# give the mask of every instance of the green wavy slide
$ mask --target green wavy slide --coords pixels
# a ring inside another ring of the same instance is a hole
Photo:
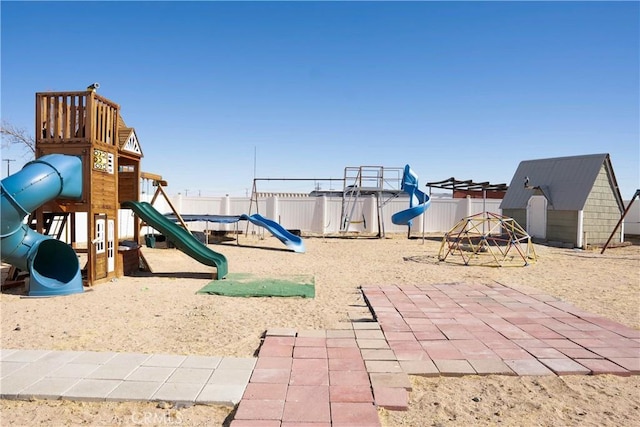
[[[146,202],[126,201],[121,204],[122,209],[130,209],[144,221],[152,227],[166,236],[176,247],[189,256],[201,263],[210,266],[215,266],[217,269],[217,279],[223,279],[228,274],[228,264],[225,256],[210,249],[182,227],[170,220],[158,211],[150,204]]]

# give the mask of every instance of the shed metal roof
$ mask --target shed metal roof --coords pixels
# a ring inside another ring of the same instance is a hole
[[[532,195],[542,193],[548,198],[552,208],[556,210],[582,210],[592,189],[603,163],[611,178],[616,198],[620,205],[622,201],[608,153],[532,160],[523,161],[519,164],[501,204],[501,209],[525,209],[529,200]],[[524,185],[528,177],[528,183]]]

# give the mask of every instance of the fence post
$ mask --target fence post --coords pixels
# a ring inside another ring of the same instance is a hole
[[[230,205],[230,198],[227,194],[225,196],[221,198],[221,204],[220,202],[221,211],[221,215],[230,215],[231,210]],[[224,223],[223,226],[223,230],[228,231],[231,229],[231,225],[228,223]]]
[[[312,219],[309,232],[320,234],[324,236],[326,231],[326,225],[327,207],[326,196],[323,195],[315,197],[314,208],[313,207]]]
[[[267,201],[266,213],[266,217],[273,220],[273,221],[280,222],[279,215],[279,197],[274,195],[268,198]]]

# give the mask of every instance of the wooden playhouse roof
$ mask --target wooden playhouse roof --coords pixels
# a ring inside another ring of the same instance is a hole
[[[143,158],[143,154],[135,132],[134,128],[127,127],[126,123],[120,114],[118,116],[118,147],[120,151],[125,151],[129,153],[136,154]],[[136,147],[133,148],[133,152],[131,149],[127,149],[127,144],[131,139],[132,137],[135,142]],[[135,152],[139,150],[139,153]]]

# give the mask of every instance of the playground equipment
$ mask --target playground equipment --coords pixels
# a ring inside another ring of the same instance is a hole
[[[190,233],[189,229],[184,221],[178,211],[173,204],[170,198],[164,190],[163,188],[167,185],[167,181],[163,179],[161,175],[151,173],[147,172],[141,172],[141,179],[148,184],[150,182],[152,182],[154,187],[156,187],[156,190],[149,204],[153,206],[159,196],[162,196],[176,217],[181,226]],[[140,229],[144,226],[141,222],[139,229]]]
[[[463,219],[445,234],[441,244],[438,256],[439,261],[445,261],[449,256],[459,255],[464,265],[499,266],[527,266],[531,262],[536,261],[536,255],[530,237],[524,229],[512,218],[489,212],[484,212]]]
[[[291,250],[298,253],[305,253],[305,246],[303,240],[299,237],[285,229],[282,225],[257,213],[250,215],[245,214],[239,215],[234,215],[184,214],[179,217],[169,214],[164,216],[170,220],[185,222],[196,221],[220,223],[236,223],[242,220],[250,222],[267,230]]]
[[[142,173],[140,167],[142,151],[135,129],[127,126],[120,114],[120,106],[96,93],[99,84],[93,84],[84,91],[70,92],[36,92],[35,136],[36,160],[18,178],[10,177],[2,186],[3,259],[20,269],[30,269],[32,293],[39,292],[37,286],[59,288],[58,282],[73,283],[68,289],[78,289],[76,283],[93,285],[123,276],[127,265],[138,267],[140,254],[138,247],[129,247],[120,251],[119,241],[119,211],[122,203],[130,201],[134,203],[139,200]],[[59,218],[57,238],[65,229],[69,243],[52,243],[50,239],[33,239],[38,245],[30,250],[11,251],[17,247],[18,233],[12,234],[20,220],[19,215],[25,215],[33,209],[29,223],[36,233],[46,234],[54,218]],[[75,159],[73,179],[66,179],[63,174],[53,174],[42,183],[37,177],[30,178],[27,174],[53,164],[51,155],[61,155]],[[64,192],[55,192],[53,183],[50,196],[39,189],[47,182],[63,182]],[[86,247],[76,241],[78,228],[82,226],[82,221],[86,221]],[[86,253],[86,272],[77,273],[77,253]],[[219,277],[226,275],[226,260],[218,256]],[[31,192],[20,193],[21,184],[37,190],[38,196],[31,196]],[[140,242],[140,227],[135,224],[133,240]],[[59,274],[59,278],[49,276]]]
[[[413,219],[422,214],[429,208],[431,202],[430,197],[418,188],[418,176],[412,171],[411,166],[407,164],[404,169],[401,189],[409,194],[409,208],[405,210],[395,213],[392,217],[392,223],[399,225],[407,225],[409,228],[409,236],[413,220]]]
[[[318,188],[309,194],[305,192],[305,196],[333,195],[341,198],[341,207],[339,233],[344,234],[349,232],[364,233],[360,235],[376,233],[378,237],[384,237],[385,233],[384,224],[383,207],[390,201],[398,196],[401,192],[402,168],[393,168],[378,166],[359,166],[357,167],[345,167],[343,179],[327,178],[254,178],[249,211],[250,217],[255,205],[255,212],[258,213],[258,195],[263,193],[259,193],[257,189],[257,183],[261,181],[311,181],[317,184],[324,181],[329,182],[330,187],[333,182],[342,182],[342,190],[322,190]],[[364,214],[365,206],[370,207],[369,203],[375,203],[376,213],[368,218]],[[377,222],[377,226],[373,228],[371,222]]]
[[[2,261],[30,273],[29,296],[45,296],[64,295],[83,292],[82,276],[77,255],[69,245],[52,237],[38,233],[23,222],[24,218],[44,203],[57,198],[74,200],[82,196],[82,164],[80,158],[50,153],[26,164],[21,171],[2,180],[1,185],[1,208],[0,212],[1,242],[0,250]]]
[[[228,267],[226,257],[210,249],[199,241],[186,229],[175,223],[159,212],[150,204],[146,202],[127,201],[122,203],[121,208],[130,209],[149,225],[161,232],[179,249],[185,253],[203,264],[217,267],[217,279],[222,279],[228,274]]]
[[[243,219],[247,219],[247,225],[245,231],[247,235],[249,231],[249,224],[261,226],[268,230],[294,251],[299,252],[304,252],[304,246],[300,246],[296,241],[298,237],[290,233],[278,223],[274,222],[279,227],[283,230],[283,232],[270,230],[268,226],[266,227],[258,221],[252,221],[248,218],[265,218],[259,214],[260,208],[260,197],[282,196],[286,197],[309,196],[308,193],[287,192],[283,193],[263,193],[258,191],[258,182],[268,182],[272,181],[291,182],[313,182],[317,190],[320,186],[320,182],[328,182],[330,189],[333,182],[338,181],[342,182],[342,179],[328,178],[254,178],[253,181],[248,213],[245,218],[241,218],[238,216],[225,216],[225,219],[221,219],[220,216],[207,216],[214,219],[206,219],[217,222],[233,223]],[[291,242],[297,247],[290,247]],[[278,216],[271,212],[273,218]],[[293,238],[290,240],[287,234]],[[281,238],[285,235],[285,239]]]
[[[305,248],[304,243],[300,237],[293,234],[288,231],[277,222],[264,217],[258,214],[248,215],[244,214],[239,217],[254,224],[262,227],[268,230],[272,235],[278,239],[290,249],[295,252],[300,253],[305,253]]]
[[[91,88],[76,92],[46,92],[36,93],[35,135],[36,143],[36,159],[52,154],[65,154],[81,160],[81,184],[80,197],[74,200],[56,198],[38,207],[34,213],[36,231],[41,232],[45,229],[45,216],[66,214],[67,237],[76,253],[86,253],[87,263],[83,279],[86,285],[101,283],[123,275],[123,259],[118,250],[118,212],[121,201],[138,199],[140,175],[139,168],[142,152],[134,129],[127,127],[120,115],[119,105],[97,94],[95,90],[98,84]],[[77,242],[77,229],[84,225],[86,230],[87,242],[86,246]]]
[[[363,224],[363,230],[367,230],[366,218],[361,213],[363,207],[361,197],[366,196],[375,196],[377,216],[377,237],[381,238],[385,236],[383,209],[384,205],[396,197],[402,190],[398,188],[402,169],[398,168],[387,168],[380,166],[360,166],[358,167],[346,167],[344,171],[344,187],[342,201],[342,211],[340,232],[345,233],[349,231],[352,224]]]

